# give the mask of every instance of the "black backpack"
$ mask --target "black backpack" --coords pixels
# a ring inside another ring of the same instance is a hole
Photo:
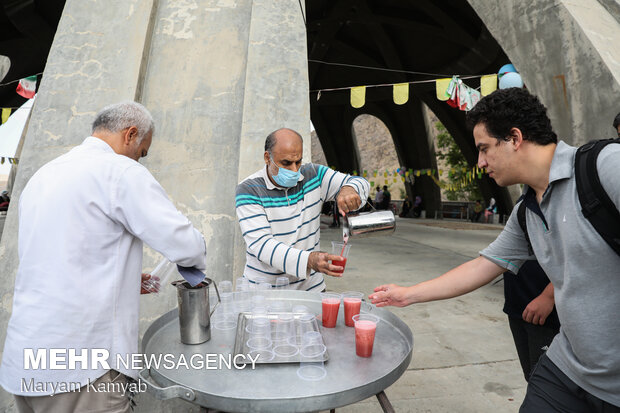
[[[576,188],[584,217],[589,220],[592,225],[599,234],[616,253],[620,256],[620,213],[605,191],[600,182],[596,165],[597,158],[601,150],[609,144],[614,143],[620,143],[620,138],[594,141],[578,148],[575,159],[575,166]],[[521,202],[517,211],[518,222],[524,233],[528,246],[529,254],[533,255],[533,251],[527,230],[524,202]]]

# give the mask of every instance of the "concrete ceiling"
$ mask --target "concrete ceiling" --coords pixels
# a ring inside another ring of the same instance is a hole
[[[310,90],[427,80],[454,75],[474,75],[495,73],[500,66],[508,62],[508,58],[466,0],[433,1],[426,0],[306,0]],[[360,170],[351,123],[359,114],[366,113],[379,117],[390,130],[401,165],[411,168],[435,167],[435,158],[428,140],[421,108],[422,103],[426,104],[438,117],[452,135],[470,164],[475,165],[477,154],[470,132],[465,129],[464,113],[436,99],[434,82],[411,85],[409,102],[401,106],[392,102],[392,87],[367,88],[365,106],[359,109],[351,108],[349,91],[323,92],[318,101],[316,92],[310,92],[311,116],[329,164],[345,171]],[[483,178],[481,186],[486,199],[495,196],[501,209],[506,211],[513,207],[509,194],[488,178]],[[421,179],[410,191],[420,194],[427,200],[426,210],[433,210],[439,206],[439,190],[431,181]],[[389,69],[393,71],[366,69],[353,66],[362,66]],[[479,79],[465,82],[474,87],[479,87]],[[327,63],[347,64],[342,66]]]

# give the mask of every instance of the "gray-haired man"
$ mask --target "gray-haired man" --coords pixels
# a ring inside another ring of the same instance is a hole
[[[206,253],[204,238],[173,205],[155,179],[137,160],[147,155],[154,129],[152,117],[144,107],[134,102],[124,102],[104,108],[93,123],[92,135],[70,151],[46,164],[35,173],[24,189],[19,200],[19,269],[16,277],[13,310],[8,326],[0,374],[0,385],[15,396],[19,412],[62,411],[99,411],[124,412],[130,410],[126,390],[132,390],[126,376],[137,378],[137,372],[119,362],[138,352],[138,321],[143,241],[173,261],[183,266],[204,269]]]

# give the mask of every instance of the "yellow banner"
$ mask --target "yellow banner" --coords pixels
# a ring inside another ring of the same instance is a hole
[[[355,87],[351,88],[351,95],[350,99],[351,103],[351,106],[355,108],[360,108],[364,106],[365,102],[365,93],[366,87],[364,86],[358,86],[360,87]]]

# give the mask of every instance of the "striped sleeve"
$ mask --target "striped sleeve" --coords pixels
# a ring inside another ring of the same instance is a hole
[[[242,234],[247,246],[247,251],[254,256],[261,262],[278,270],[300,279],[305,279],[308,273],[307,268],[308,258],[311,252],[295,248],[287,245],[274,239],[271,227],[266,215],[264,207],[257,201],[253,203],[246,201],[240,202],[238,198],[237,203],[236,212]]]
[[[351,186],[360,196],[361,200],[360,209],[364,206],[367,200],[370,190],[370,186],[367,180],[358,176],[353,176],[336,171],[321,165],[317,165],[317,169],[322,168],[325,170],[321,184],[321,196],[326,201],[330,201],[335,200],[336,195],[338,194],[342,186]]]

